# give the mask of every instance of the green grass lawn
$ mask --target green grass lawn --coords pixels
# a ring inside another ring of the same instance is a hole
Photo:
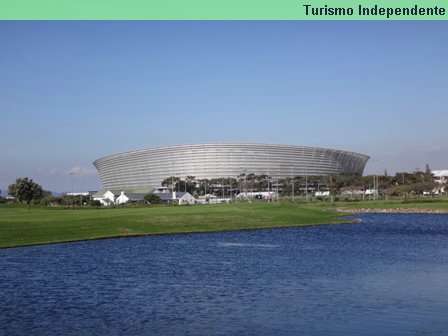
[[[404,201],[400,200],[347,202],[302,204],[280,203],[265,203],[182,206],[162,206],[142,207],[65,209],[34,206],[29,211],[26,205],[4,204],[0,206],[0,247],[9,247],[93,239],[142,235],[180,233],[222,231],[324,224],[348,222],[331,211],[331,207],[384,209],[397,208],[418,208],[448,210],[448,200],[435,200],[429,199]]]
[[[313,205],[295,205],[284,203],[255,203],[249,204],[200,205],[194,206],[158,206],[134,208],[101,208],[67,209],[32,206],[30,211],[26,206],[18,205],[0,205],[0,247],[9,247],[104,238],[139,235],[237,230],[336,223],[345,222],[342,218],[338,217],[327,207],[317,207]]]

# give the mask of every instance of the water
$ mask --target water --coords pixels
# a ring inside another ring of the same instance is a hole
[[[117,239],[0,250],[0,335],[420,335],[448,335],[448,215],[420,215],[371,214],[359,216],[363,223],[268,230]]]

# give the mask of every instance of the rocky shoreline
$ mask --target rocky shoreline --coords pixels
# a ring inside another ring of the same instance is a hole
[[[399,213],[403,214],[407,213],[414,214],[447,214],[448,212],[447,210],[434,209],[426,208],[392,208],[388,209],[364,208],[355,209],[339,208],[335,208],[335,211],[343,213],[353,214],[370,213]]]

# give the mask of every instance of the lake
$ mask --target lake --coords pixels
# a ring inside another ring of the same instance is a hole
[[[82,242],[0,250],[0,335],[345,335],[448,335],[448,215],[412,214],[368,214],[357,216],[362,223],[234,232],[157,236]]]

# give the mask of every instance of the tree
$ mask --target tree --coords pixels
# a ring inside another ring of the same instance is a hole
[[[431,175],[432,173],[431,169],[428,163],[427,165],[426,163],[425,168],[425,174],[427,175]]]
[[[160,204],[161,202],[161,198],[158,196],[154,194],[148,194],[144,196],[144,200],[148,202],[150,204]]]
[[[180,178],[175,176],[171,176],[164,179],[161,183],[162,186],[164,187],[168,187],[172,188],[173,191],[179,189],[178,186],[180,183]]]
[[[429,165],[430,164],[426,164],[425,169],[425,180],[426,182],[430,182],[434,180],[434,174],[433,176],[432,171]]]
[[[432,194],[434,189],[439,185],[435,182],[418,182],[420,183],[416,183],[409,186],[415,194],[420,195],[424,193],[424,192],[428,192]]]
[[[28,204],[28,208],[30,208],[31,201],[39,201],[43,197],[44,193],[42,187],[38,184],[33,182],[33,180],[27,177],[23,178],[18,178],[14,184],[9,185],[8,190],[10,195],[11,195],[21,202],[25,202]]]

